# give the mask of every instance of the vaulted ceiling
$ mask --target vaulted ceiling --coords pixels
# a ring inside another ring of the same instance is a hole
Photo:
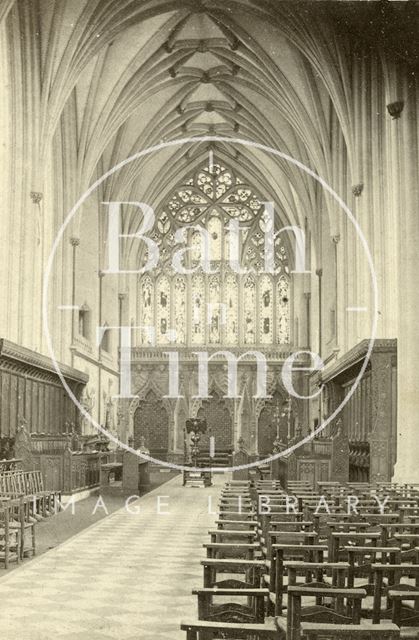
[[[135,160],[109,178],[103,186],[102,199],[143,200],[159,210],[177,184],[212,152],[217,159],[234,168],[268,200],[274,201],[283,223],[304,225],[306,217],[315,236],[318,225],[318,211],[327,207],[318,184],[302,170],[285,159],[228,139],[240,139],[273,148],[298,160],[337,188],[335,150],[344,151],[349,173],[357,174],[354,165],[354,112],[351,91],[352,76],[350,39],[360,32],[360,22],[349,1],[346,24],[341,13],[333,16],[328,3],[295,3],[266,0],[78,0],[57,3],[50,0],[3,1],[2,11],[36,52],[37,75],[30,68],[33,96],[39,95],[37,165],[41,167],[53,141],[60,134],[75,198],[82,193],[97,177],[139,151],[165,142],[200,137],[204,140],[175,145]],[[131,213],[125,231],[135,228],[137,214]],[[346,39],[343,25],[347,24],[351,38]],[[360,38],[357,47],[371,46]]]

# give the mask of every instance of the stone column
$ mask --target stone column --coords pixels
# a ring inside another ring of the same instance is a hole
[[[398,230],[395,230],[395,243],[398,236],[399,260],[399,318],[398,341],[398,400],[397,423],[397,461],[394,480],[398,482],[419,482],[419,346],[418,329],[419,295],[418,277],[419,271],[419,186],[417,173],[418,161],[417,136],[415,132],[417,125],[417,92],[412,90],[409,101],[399,119],[389,121],[392,127],[393,159],[397,164],[399,188]]]

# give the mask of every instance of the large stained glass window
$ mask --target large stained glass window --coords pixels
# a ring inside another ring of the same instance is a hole
[[[159,267],[150,274],[143,275],[139,280],[139,315],[141,324],[155,327],[157,345],[171,344],[191,347],[208,345],[237,346],[288,344],[290,340],[290,308],[291,288],[285,235],[279,232],[275,238],[275,274],[264,273],[264,236],[267,224],[264,201],[245,179],[219,162],[214,162],[208,166],[202,166],[173,191],[160,213],[156,212],[156,226],[150,237],[158,238],[160,254]],[[176,276],[171,263],[174,252],[184,248],[186,244],[175,244],[175,232],[181,227],[190,227],[186,232],[187,243],[193,250],[185,252],[182,265],[191,272]],[[236,273],[229,262],[231,250],[229,240],[228,226],[231,219],[239,221],[241,229],[238,246],[235,251],[243,273]],[[213,273],[205,273],[201,268],[200,261],[204,254],[203,235],[192,226],[198,226],[206,231]],[[143,329],[140,333],[140,344],[146,346],[151,344],[149,333]]]

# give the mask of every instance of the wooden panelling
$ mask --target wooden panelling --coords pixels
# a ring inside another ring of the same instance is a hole
[[[14,437],[22,421],[26,421],[28,432],[49,433],[63,433],[66,420],[77,425],[77,410],[74,404],[67,394],[51,362],[44,357],[0,338],[0,390],[1,394],[0,413],[0,437]],[[68,375],[67,382],[79,398],[83,388],[88,378],[86,374],[62,365],[61,373]]]
[[[348,440],[351,446],[351,468],[354,473],[362,472],[362,478],[356,478],[365,481],[390,481],[396,457],[397,381],[397,344],[395,340],[380,340],[375,341],[366,370],[344,408],[341,414]],[[340,406],[342,391],[346,397],[356,381],[368,349],[368,341],[363,341],[333,365],[323,378],[327,386],[328,408],[329,414]]]

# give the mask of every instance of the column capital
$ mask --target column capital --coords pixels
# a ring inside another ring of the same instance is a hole
[[[36,204],[40,204],[40,203],[43,198],[43,193],[41,192],[31,191],[30,194],[30,198],[31,198],[33,203]]]
[[[69,241],[72,246],[75,247],[79,246],[80,244],[80,239],[78,237],[72,236]]]
[[[364,184],[365,183],[361,182],[357,184],[352,186],[352,192],[355,197],[359,197],[362,193],[364,188]]]

